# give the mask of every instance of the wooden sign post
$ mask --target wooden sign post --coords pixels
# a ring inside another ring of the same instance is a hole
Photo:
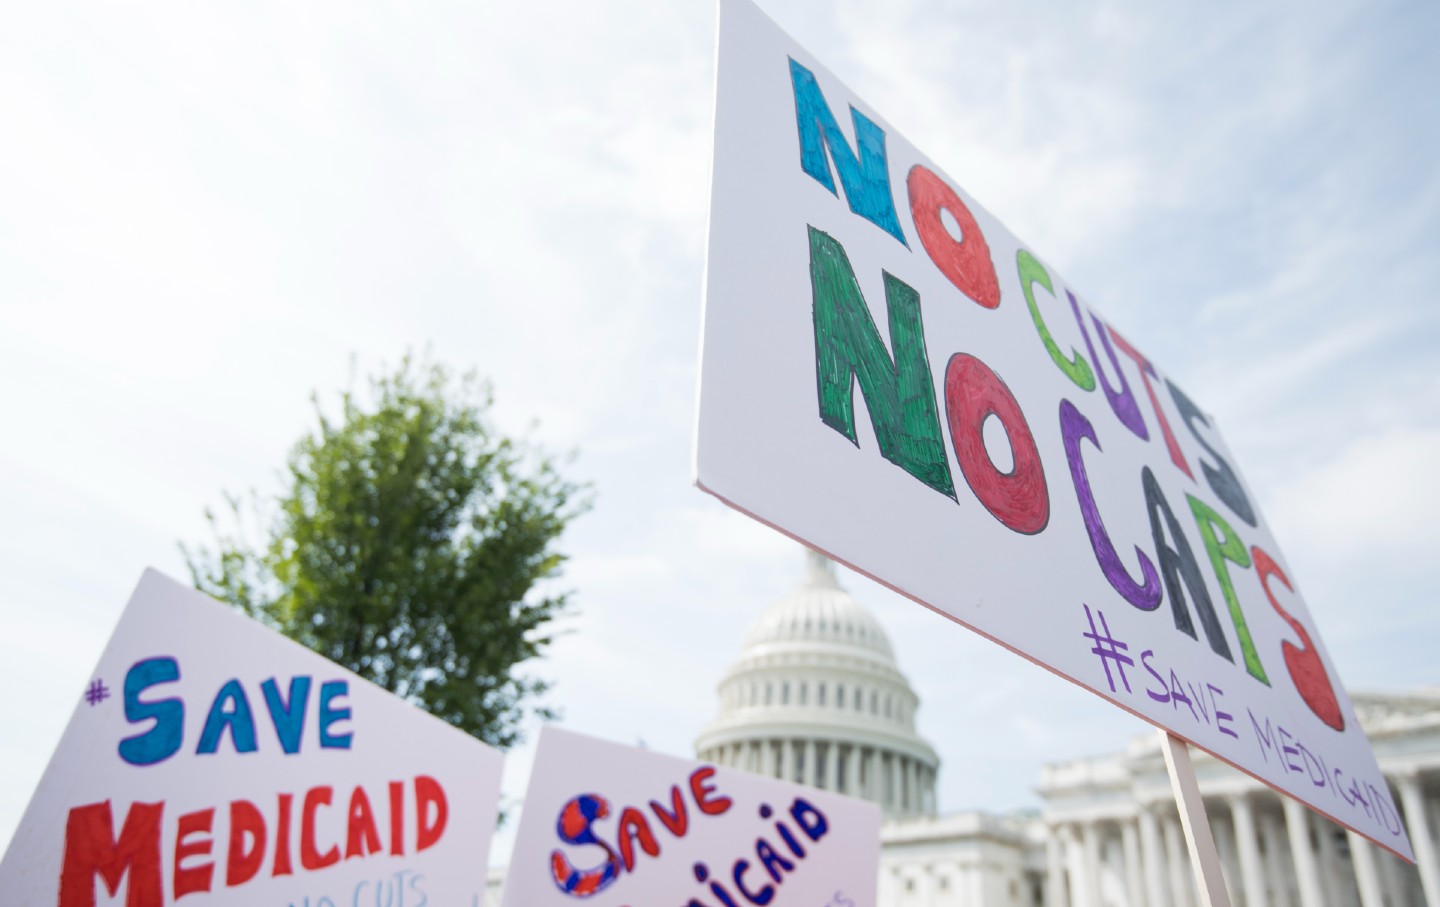
[[[1187,742],[1160,728],[1161,745],[1185,836],[1196,883],[1200,894],[1202,907],[1230,907],[1231,903],[1220,860],[1196,778]]]

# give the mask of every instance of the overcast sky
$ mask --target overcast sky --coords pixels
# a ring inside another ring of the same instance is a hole
[[[274,493],[287,449],[312,423],[311,405],[415,349],[493,380],[500,425],[576,455],[570,475],[594,483],[598,504],[565,538],[572,630],[534,670],[557,683],[550,700],[573,729],[682,755],[717,709],[714,688],[752,621],[801,576],[799,550],[690,487],[690,456],[707,198],[715,12],[711,2],[561,2],[557,4],[14,4],[0,28],[0,378],[6,427],[0,440],[0,849],[7,842],[129,593],[147,564],[184,578],[177,542],[208,539],[202,513],[227,491]],[[1440,6],[1418,0],[1176,4],[766,0],[765,10],[1018,235],[1216,417],[1273,527],[1343,680],[1352,691],[1437,684],[1440,419],[1440,120],[1434,114]],[[841,581],[881,618],[922,701],[918,727],[940,750],[942,810],[1031,808],[1042,763],[1116,750],[1143,726],[1100,700],[848,573]],[[519,799],[530,750],[512,757],[506,797]]]

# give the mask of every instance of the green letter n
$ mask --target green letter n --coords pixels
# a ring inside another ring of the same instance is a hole
[[[821,420],[859,446],[854,423],[852,388],[857,379],[872,421],[881,455],[932,488],[954,499],[955,493],[942,436],[923,331],[918,292],[887,272],[883,276],[893,350],[893,360],[874,323],[844,248],[833,237],[810,226],[809,231],[818,395]]]

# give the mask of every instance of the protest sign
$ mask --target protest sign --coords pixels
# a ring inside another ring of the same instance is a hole
[[[742,772],[610,743],[548,726],[542,732],[504,888],[503,907],[623,907],[664,904],[679,907],[853,907],[875,903],[879,864],[881,813],[876,804]]]
[[[125,611],[0,864],[0,900],[13,904],[88,907],[102,902],[147,907],[175,904],[421,907],[425,902],[472,906],[483,898],[490,840],[497,818],[502,757],[497,751],[223,605],[154,571],[146,571]]]
[[[711,207],[695,469],[697,484],[717,497],[1213,754],[1407,858],[1412,853],[1394,802],[1287,564],[1213,417],[1054,269],[746,0],[722,0]],[[1155,305],[1167,305],[1164,287],[1155,287]]]

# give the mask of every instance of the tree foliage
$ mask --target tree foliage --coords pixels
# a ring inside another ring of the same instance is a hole
[[[316,400],[317,428],[297,443],[289,456],[285,491],[271,500],[250,494],[250,508],[228,497],[231,529],[208,510],[215,547],[183,548],[195,587],[238,608],[360,675],[495,746],[507,747],[518,740],[518,720],[548,685],[517,673],[515,666],[542,653],[553,638],[552,620],[566,608],[567,596],[536,585],[558,576],[564,557],[554,549],[564,527],[588,505],[588,490],[561,477],[552,458],[525,442],[500,435],[488,420],[491,389],[472,374],[453,381],[443,366],[406,360],[395,373],[370,378],[367,404],[344,392],[338,419],[327,418]],[[246,510],[251,511],[262,537],[254,544],[246,538]]]

